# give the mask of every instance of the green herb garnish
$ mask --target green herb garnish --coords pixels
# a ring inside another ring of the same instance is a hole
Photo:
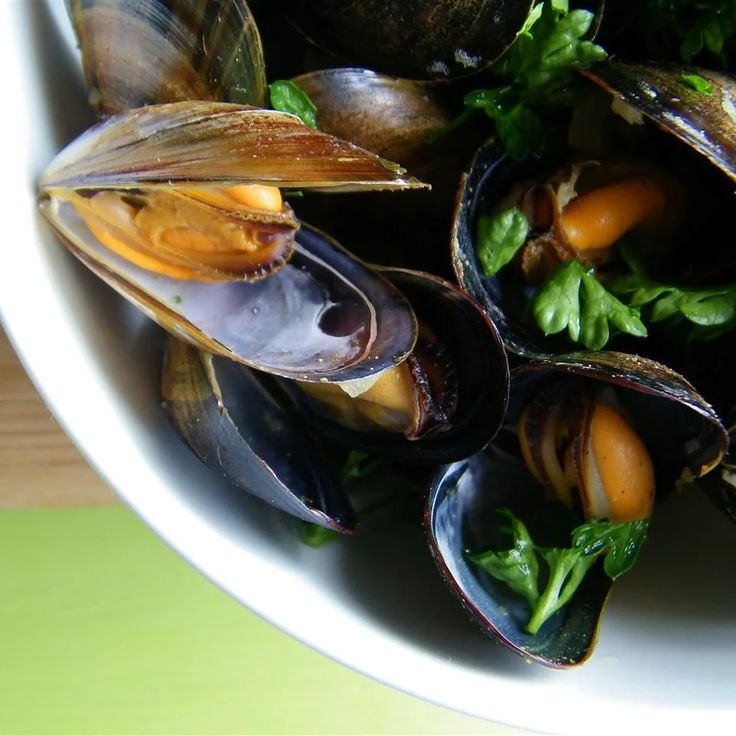
[[[610,287],[613,292],[622,297],[626,297],[632,307],[638,309],[646,308],[648,322],[663,322],[667,321],[671,324],[687,321],[700,327],[719,328],[719,334],[736,326],[736,284],[701,288],[695,287],[681,287],[665,284],[649,279],[643,273],[634,273],[611,281]],[[700,333],[694,332],[692,336],[697,338]]]
[[[309,522],[303,522],[300,539],[305,544],[312,547],[320,547],[340,536],[340,532],[333,529],[329,529]]]
[[[271,107],[275,110],[293,114],[300,118],[305,125],[316,129],[316,107],[304,91],[292,82],[285,80],[278,80],[269,85]]]
[[[535,108],[572,105],[577,80],[575,72],[607,57],[603,48],[583,38],[588,32],[594,17],[593,13],[580,9],[569,11],[567,0],[548,0],[534,6],[511,48],[491,70],[506,80],[506,84],[494,88],[477,90],[467,95],[463,103],[468,107],[483,110],[494,120],[499,139],[513,159],[523,160],[541,152],[546,140],[545,125]]]
[[[357,480],[365,478],[375,473],[386,464],[386,459],[381,457],[375,457],[363,452],[351,450],[349,453],[340,473],[340,481],[344,486]]]
[[[385,466],[387,462],[385,458],[371,456],[366,453],[351,450],[348,455],[339,473],[339,479],[342,486],[346,487],[352,483],[370,476]],[[340,536],[338,531],[307,522],[303,522],[301,537],[302,542],[313,547],[319,547],[331,541]],[[360,514],[363,515],[383,506],[387,502],[381,499],[379,502],[365,509]]]
[[[494,275],[504,266],[510,262],[521,247],[525,244],[529,230],[529,224],[523,213],[517,208],[513,208],[491,215],[480,215],[478,223],[476,245],[477,256],[485,274],[489,276]]]
[[[736,40],[736,4],[731,0],[645,0],[632,5],[632,10],[620,25],[625,36],[637,35],[644,41],[647,56],[672,62],[678,54],[680,59],[688,63],[693,63],[697,57],[706,57],[707,65],[712,66],[713,62],[723,67],[729,66],[729,56],[733,51]]]
[[[713,94],[713,89],[709,82],[701,76],[696,74],[682,74],[682,81],[694,90],[704,95],[709,96]]]
[[[466,556],[491,576],[507,585],[527,602],[530,612],[526,630],[534,636],[548,619],[568,603],[597,559],[603,557],[603,567],[606,574],[613,580],[630,569],[636,560],[648,534],[649,520],[626,522],[589,521],[572,530],[570,548],[544,547],[535,544],[523,522],[507,509],[500,509],[500,532],[511,536],[511,546],[505,550],[490,550]]]
[[[647,330],[640,317],[637,309],[623,303],[578,262],[573,260],[560,264],[543,286],[539,290],[532,301],[532,314],[545,335],[556,334],[566,329],[571,340],[582,343],[588,349],[599,350],[607,343],[613,330],[639,337],[647,337]]]

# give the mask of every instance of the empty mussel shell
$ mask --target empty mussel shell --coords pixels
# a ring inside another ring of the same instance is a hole
[[[162,380],[162,394],[167,412],[174,427],[199,458],[216,472],[223,475],[235,486],[300,519],[343,532],[355,530],[355,515],[329,465],[294,412],[282,406],[271,396],[254,371],[227,359],[200,351],[171,337],[164,365]]]
[[[316,432],[339,444],[382,456],[422,463],[448,462],[465,457],[483,448],[492,438],[503,420],[508,394],[508,363],[496,329],[479,307],[457,288],[439,278],[420,272],[387,268],[380,271],[410,300],[420,325],[416,347],[405,362],[382,375],[378,381],[344,383],[339,386],[300,386],[292,382],[282,383],[305,413]]]
[[[151,104],[193,100],[213,100],[263,106],[266,90],[264,63],[258,30],[245,0],[220,0],[216,1],[182,0],[68,0],[67,6],[78,41],[91,102],[98,114],[106,116]]]
[[[597,562],[567,605],[548,620],[534,636],[526,632],[524,627],[529,614],[525,603],[505,586],[484,573],[467,559],[466,552],[487,549],[497,528],[498,508],[510,508],[519,518],[529,519],[543,502],[545,491],[527,468],[512,442],[495,442],[484,452],[439,470],[432,483],[425,518],[430,547],[441,574],[471,616],[485,632],[525,658],[559,669],[583,663],[591,654],[611,583]],[[551,360],[536,360],[513,371],[507,425],[514,428],[523,410],[545,387],[561,380],[579,382],[580,386],[612,387],[617,401],[632,422],[649,451],[654,465],[658,498],[664,498],[677,482],[688,481],[711,470],[721,460],[727,444],[726,431],[711,408],[683,378],[655,362],[614,352],[568,354]]]

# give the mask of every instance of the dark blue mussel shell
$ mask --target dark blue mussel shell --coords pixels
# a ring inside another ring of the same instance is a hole
[[[599,563],[593,566],[568,605],[548,620],[533,637],[523,629],[529,616],[525,604],[504,586],[465,558],[466,551],[476,552],[496,546],[497,510],[506,506],[522,519],[530,519],[544,501],[544,491],[524,465],[516,448],[504,449],[498,440],[484,452],[438,470],[431,486],[424,519],[430,547],[441,574],[474,620],[489,634],[522,656],[551,667],[564,668],[583,663],[592,653],[611,584]],[[520,413],[547,381],[566,376],[575,381],[607,383],[615,388],[619,402],[631,417],[651,455],[655,468],[658,501],[666,497],[678,481],[702,475],[717,466],[727,447],[727,432],[712,409],[682,377],[651,360],[612,352],[570,354],[547,360],[536,360],[512,372],[511,395],[505,427],[500,435],[511,442]]]
[[[239,488],[300,519],[343,532],[352,532],[355,527],[355,515],[335,476],[298,416],[275,400],[254,371],[236,362],[200,351],[171,337],[162,376],[162,392],[169,417],[177,431],[200,459]]]

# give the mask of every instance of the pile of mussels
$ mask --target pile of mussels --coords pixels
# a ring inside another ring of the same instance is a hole
[[[713,357],[688,375],[701,392],[674,370],[689,371],[688,357],[675,340],[613,341],[616,350],[583,350],[529,329],[522,296],[541,270],[576,257],[586,266],[607,262],[613,241],[630,229],[653,233],[693,189],[728,207],[734,177],[736,86],[726,74],[697,70],[715,93],[705,96],[682,86],[682,69],[607,61],[586,70],[594,139],[605,126],[631,127],[632,155],[609,155],[610,164],[571,149],[553,161],[517,162],[474,124],[433,141],[433,134],[450,129],[473,76],[501,55],[518,34],[533,2],[291,2],[282,10],[253,3],[260,30],[244,0],[142,0],[68,0],[69,13],[79,41],[90,98],[102,121],[60,152],[40,179],[39,207],[67,248],[97,275],[162,326],[171,335],[161,381],[165,405],[179,433],[199,457],[238,487],[303,520],[345,534],[356,530],[356,514],[328,456],[338,446],[419,467],[430,478],[424,515],[432,555],[451,589],[484,630],[527,658],[558,668],[580,663],[590,654],[611,582],[602,558],[590,556],[582,583],[542,623],[530,628],[527,603],[503,577],[532,547],[525,528],[514,521],[512,548],[494,557],[505,570],[492,575],[470,559],[492,543],[500,518],[531,520],[540,506],[556,498],[578,519],[625,525],[645,520],[670,492],[711,471],[711,496],[733,517],[736,504],[728,479],[728,434],[722,420],[736,405],[718,368],[730,347],[727,336],[706,344]],[[534,232],[510,277],[483,272],[475,243],[479,219],[510,200],[524,210]],[[267,106],[266,58],[271,79],[288,76],[317,106],[317,128]],[[625,225],[580,234],[575,216],[612,192],[622,193]],[[661,164],[682,158],[675,168],[698,180],[672,185]],[[734,267],[733,254],[716,254],[707,266],[715,272]],[[688,232],[678,213],[659,229]],[[705,268],[693,263],[706,244],[689,252],[688,271]],[[327,67],[301,75],[305,58]],[[632,162],[645,149],[648,163]]]

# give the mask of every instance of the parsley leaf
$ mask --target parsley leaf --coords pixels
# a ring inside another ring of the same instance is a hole
[[[465,97],[464,102],[467,108],[483,110],[494,122],[499,140],[513,159],[522,160],[540,154],[546,142],[546,127],[536,108],[573,104],[575,87],[579,84],[575,71],[607,57],[603,48],[583,38],[588,32],[594,17],[593,13],[580,9],[569,11],[567,0],[548,0],[534,5],[517,35],[515,42],[491,70],[506,82],[494,88],[476,90]],[[459,123],[467,118],[467,114],[463,114],[432,138],[435,139],[456,128]]]
[[[316,107],[304,91],[292,82],[285,80],[278,80],[269,85],[270,100],[272,108],[279,111],[293,114],[300,118],[305,125],[316,129]]]
[[[691,65],[698,56],[700,65],[730,67],[730,58],[736,45],[736,4],[731,0],[645,0],[632,4],[628,16],[619,24],[627,36],[638,34],[645,46],[644,55],[659,60],[674,61],[679,54],[680,59]]]
[[[736,328],[736,284],[701,288],[695,287],[680,287],[660,283],[648,278],[642,273],[635,273],[611,281],[610,288],[614,293],[623,298],[627,298],[630,305],[635,309],[647,308],[649,321],[654,322],[668,321],[675,323],[685,320],[701,327],[719,327],[721,332]],[[697,337],[698,333],[693,331],[692,336]]]
[[[647,537],[649,528],[649,519],[630,522],[605,522],[597,520],[590,521],[576,528],[572,535],[573,547],[588,556],[595,555],[605,552],[604,569],[607,575],[614,580],[627,571],[633,566]]]
[[[345,487],[356,481],[372,475],[386,465],[386,459],[379,457],[373,457],[363,452],[351,450],[348,455],[339,473],[340,484]],[[339,537],[341,532],[305,521],[302,526],[301,535],[301,541],[308,546],[319,547]],[[362,516],[385,503],[379,500],[375,505],[366,508],[361,512]]]
[[[475,554],[468,554],[468,558],[478,565],[495,578],[507,584],[515,592],[523,597],[530,606],[534,606],[539,597],[537,582],[539,574],[538,563],[532,540],[524,524],[508,509],[499,509],[498,513],[510,521],[510,527],[504,527],[501,531],[510,531],[512,535],[513,545],[509,550],[496,551],[490,550]]]
[[[704,95],[709,96],[713,95],[713,89],[709,82],[701,76],[696,74],[683,74],[681,78],[683,82],[696,91]]]
[[[374,473],[382,467],[385,463],[385,459],[380,457],[373,457],[363,452],[351,450],[346,460],[340,473],[340,482],[344,485],[359,479],[364,478]]]
[[[556,334],[566,329],[572,342],[580,342],[590,350],[599,350],[607,343],[611,335],[611,329],[638,337],[647,337],[647,329],[641,320],[637,309],[623,303],[577,261],[566,261],[559,265],[552,275],[536,294],[532,303],[532,313],[538,325],[546,335]]]
[[[507,585],[529,604],[529,618],[525,630],[534,635],[550,617],[568,603],[597,559],[603,556],[605,573],[613,580],[630,569],[636,560],[648,534],[649,520],[627,522],[589,521],[571,530],[571,547],[541,547],[534,543],[526,526],[509,509],[500,509],[501,524],[508,524],[499,530],[512,533],[512,548],[500,551],[490,550],[478,553],[466,553],[467,558],[491,576]],[[539,561],[545,562],[544,569],[540,568]]]
[[[302,527],[301,536],[300,538],[303,543],[312,547],[320,547],[340,536],[340,532],[333,529],[329,529],[320,525],[304,521]]]
[[[492,215],[480,215],[478,222],[476,242],[476,250],[478,258],[484,272],[488,276],[495,275],[501,268],[511,261],[520,248],[525,244],[529,230],[529,224],[523,213],[517,208],[511,208]]]
[[[582,267],[576,261],[570,261],[560,265],[557,269],[537,293],[532,304],[532,313],[538,325],[545,335],[557,334],[567,328],[570,340],[577,342],[580,335],[580,299],[579,294],[583,271]]]

